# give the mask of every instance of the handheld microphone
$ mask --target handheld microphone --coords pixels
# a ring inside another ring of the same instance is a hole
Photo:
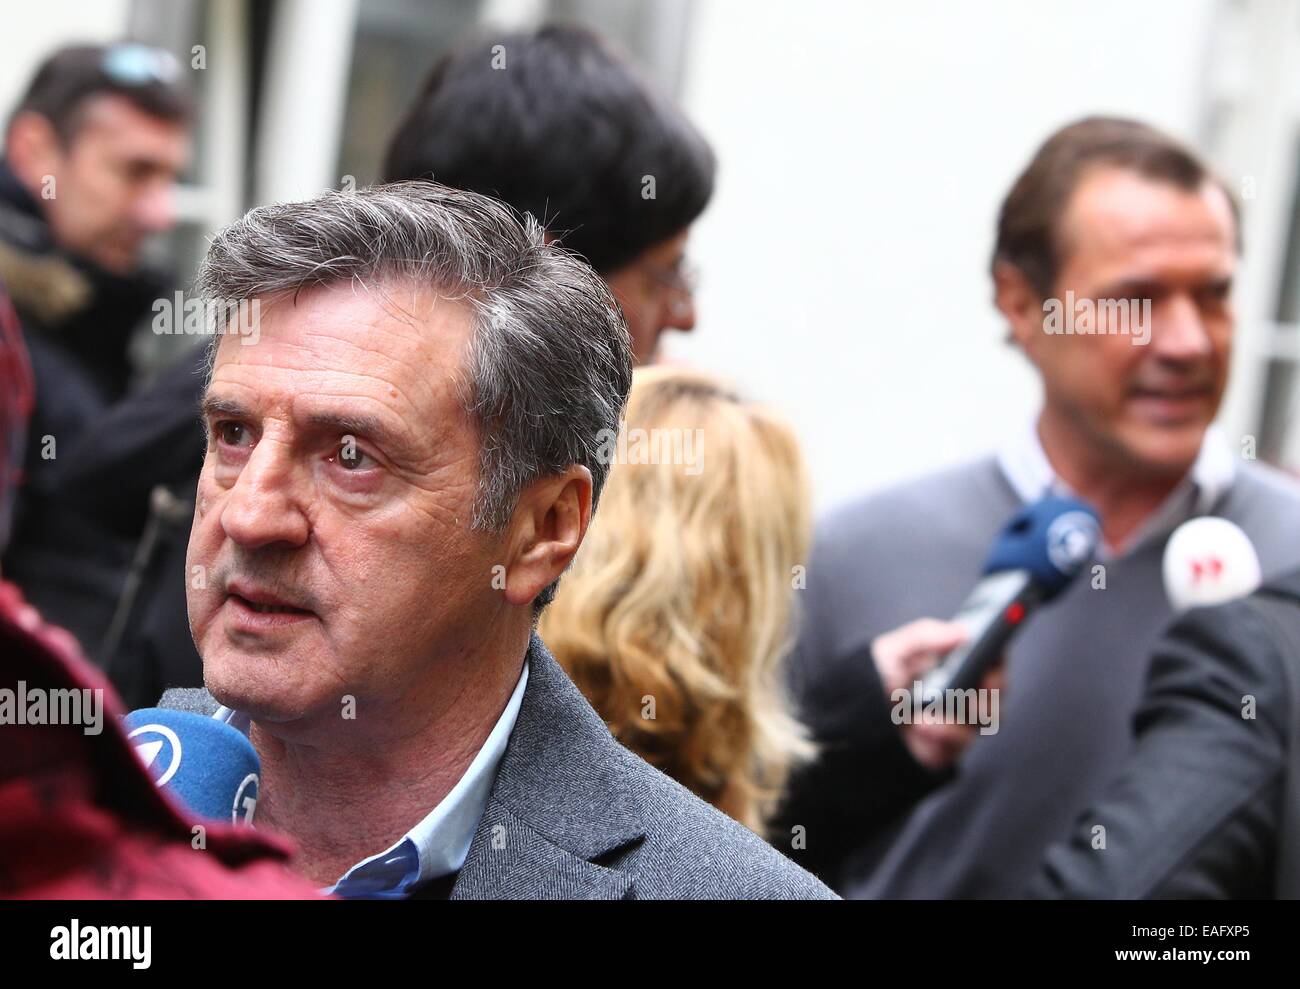
[[[1169,538],[1163,558],[1163,579],[1166,593],[1175,612],[1179,613],[1194,607],[1211,606],[1247,596],[1259,587],[1262,581],[1261,567],[1254,547],[1242,529],[1227,519],[1206,516],[1192,519],[1179,526]]]
[[[970,638],[955,648],[921,678],[923,700],[927,703],[948,689],[962,690],[978,686],[985,673],[997,663],[1007,642],[1031,612],[1060,593],[1094,555],[1101,538],[1099,518],[1091,507],[1078,499],[1050,495],[1018,511],[1000,533],[991,550],[982,577],[953,618],[970,631]]]
[[[249,740],[235,728],[211,717],[172,709],[146,708],[129,713],[125,719],[128,736],[157,786],[198,817],[236,824],[251,824],[255,810],[260,780],[260,761]]]

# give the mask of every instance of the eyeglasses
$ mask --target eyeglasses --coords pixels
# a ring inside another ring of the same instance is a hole
[[[170,85],[178,80],[182,71],[179,61],[170,52],[138,43],[129,42],[112,45],[105,51],[101,63],[101,70],[114,84],[134,88],[154,84]]]
[[[654,282],[672,293],[669,306],[674,318],[685,319],[689,316],[693,303],[693,297],[699,285],[699,273],[696,267],[684,259],[670,268],[651,268],[649,273]]]
[[[698,288],[699,282],[699,272],[697,267],[684,260],[671,267],[653,267],[649,269],[650,277],[659,285],[678,293],[689,296],[694,294]]]

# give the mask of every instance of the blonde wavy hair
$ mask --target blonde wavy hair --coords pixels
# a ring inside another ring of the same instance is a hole
[[[792,641],[795,576],[806,558],[812,518],[806,468],[795,434],[782,419],[762,407],[744,401],[713,378],[694,371],[660,366],[636,370],[616,461],[591,529],[539,627],[544,640],[622,744],[745,825],[760,833],[778,804],[791,769],[814,755],[807,731],[792,715],[784,695],[780,667]],[[677,450],[670,463],[648,462],[656,451]]]

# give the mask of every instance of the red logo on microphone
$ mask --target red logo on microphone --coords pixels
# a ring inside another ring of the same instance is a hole
[[[1193,584],[1199,584],[1204,576],[1211,580],[1217,580],[1223,572],[1223,563],[1220,558],[1212,556],[1201,559],[1191,559],[1189,563],[1191,568]]]

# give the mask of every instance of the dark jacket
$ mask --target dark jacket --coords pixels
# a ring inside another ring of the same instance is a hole
[[[36,403],[28,429],[23,481],[15,508],[14,533],[3,560],[5,572],[52,621],[70,630],[93,657],[109,624],[138,534],[119,536],[95,514],[78,507],[64,471],[76,462],[73,452],[114,402],[124,397],[131,370],[127,344],[133,329],[147,317],[167,280],[146,270],[130,278],[111,274],[57,248],[39,207],[4,163],[0,161],[0,277],[11,294],[31,357]],[[81,493],[92,500],[107,488]]]
[[[528,649],[529,675],[518,717],[466,859],[451,892],[451,899],[833,899],[833,894],[813,877],[787,860],[752,832],[703,801],[620,745],[535,634]],[[162,706],[215,711],[217,705],[205,691],[175,691],[163,697]]]
[[[185,565],[197,480],[204,458],[204,435],[198,408],[204,385],[206,361],[202,347],[176,361],[149,387],[117,403],[84,433],[65,466],[64,487],[76,513],[94,520],[111,540],[129,542],[133,551],[111,602],[114,616],[100,640],[96,657],[131,708],[150,705],[168,687],[194,687],[202,684],[202,667],[188,627],[185,593],[188,578]]]
[[[1299,752],[1295,749],[1300,715],[1300,572],[1280,580],[1250,598],[1216,607],[1192,610],[1171,626],[1155,650],[1145,696],[1136,718],[1137,749],[1094,805],[1079,817],[1071,839],[1053,846],[1031,891],[1034,896],[1081,898],[1300,898],[1300,861],[1295,857],[1300,836]]]

